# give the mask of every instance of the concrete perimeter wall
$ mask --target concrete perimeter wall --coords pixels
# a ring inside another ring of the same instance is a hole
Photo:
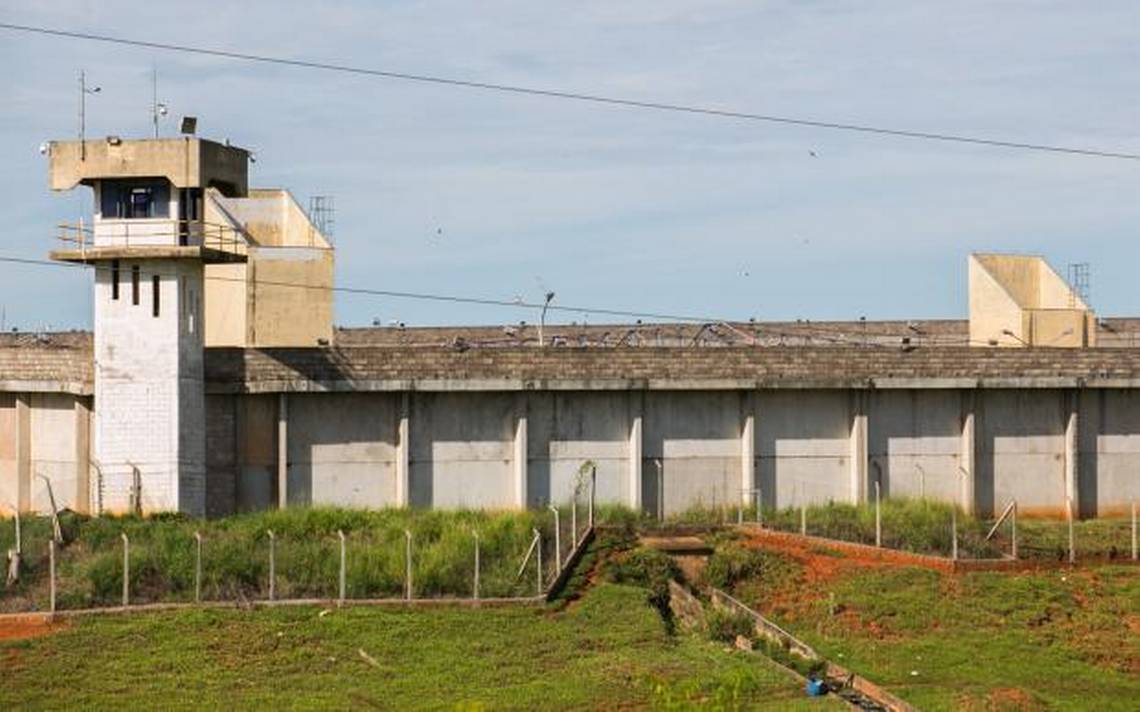
[[[58,507],[86,513],[97,503],[99,484],[98,472],[90,465],[91,397],[58,393],[0,392],[0,513],[7,513],[17,507],[22,511],[49,511],[52,494]],[[50,495],[44,477],[52,483]]]
[[[570,500],[586,461],[597,469],[598,501],[619,503],[651,513],[672,514],[694,506],[733,506],[758,487],[768,507],[873,498],[876,483],[884,496],[922,496],[960,503],[988,516],[1016,498],[1024,515],[1064,516],[1069,505],[1083,517],[1125,514],[1132,500],[1140,500],[1140,391],[1118,389],[786,389],[758,390],[424,391],[209,395],[206,399],[207,514],[214,516],[286,505],[394,506],[495,508],[538,507]],[[37,473],[52,479],[58,506],[82,510],[99,506],[98,470],[90,461],[91,397],[60,393],[0,392],[0,509],[47,510],[47,491]]]

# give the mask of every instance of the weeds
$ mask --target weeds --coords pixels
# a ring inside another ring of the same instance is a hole
[[[269,584],[269,529],[276,533],[276,590],[279,598],[335,597],[339,565],[338,529],[347,536],[346,579],[348,597],[359,598],[402,596],[405,577],[405,530],[412,532],[414,582],[416,597],[469,596],[473,594],[475,531],[480,535],[480,594],[485,597],[534,595],[535,575],[518,576],[518,567],[536,529],[543,532],[545,580],[549,582],[553,568],[553,518],[542,512],[502,512],[394,510],[375,511],[315,508],[265,512],[207,521],[173,515],[145,518],[64,516],[67,541],[57,559],[62,609],[118,604],[122,594],[122,533],[130,538],[130,593],[132,602],[193,600],[195,582],[195,531],[202,533],[202,596],[208,600],[239,600],[267,596]],[[0,609],[39,608],[46,606],[47,544],[52,532],[48,517],[25,517],[23,521],[25,575],[15,590],[5,592]],[[12,527],[0,525],[0,548],[10,546]],[[573,539],[566,530],[563,543]]]
[[[642,547],[635,549],[627,554],[614,557],[607,561],[603,571],[606,580],[616,583],[621,583],[638,586],[648,590],[648,602],[658,610],[666,621],[671,621],[669,581],[680,576],[680,571],[672,557],[661,551]]]
[[[754,623],[752,617],[742,612],[713,607],[706,615],[708,630],[708,636],[714,641],[732,643],[740,636],[751,640],[754,633]]]

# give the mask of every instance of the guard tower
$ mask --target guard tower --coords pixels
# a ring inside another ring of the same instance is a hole
[[[246,197],[249,153],[242,149],[189,136],[169,139],[53,142],[49,145],[51,189],[61,191],[84,185],[94,189],[93,223],[61,226],[64,248],[51,252],[52,259],[94,266],[94,332],[95,426],[92,446],[106,511],[179,511],[201,516],[205,513],[206,490],[204,376],[204,271],[208,265],[240,264],[246,262],[246,243],[238,226],[206,222],[204,202],[208,191],[230,198]]]

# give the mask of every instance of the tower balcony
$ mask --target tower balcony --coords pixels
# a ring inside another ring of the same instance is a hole
[[[73,262],[91,262],[109,259],[186,258],[198,258],[208,262],[243,262],[246,258],[248,241],[240,229],[233,226],[194,220],[178,220],[163,218],[134,218],[130,219],[99,219],[92,224],[76,223],[60,223],[57,238],[61,248],[51,252],[52,259]]]

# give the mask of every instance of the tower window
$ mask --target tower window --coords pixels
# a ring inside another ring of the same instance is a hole
[[[120,269],[120,265],[118,260],[113,260],[111,264],[111,295],[113,300],[119,300]]]
[[[160,313],[160,279],[158,275],[152,275],[152,313],[154,317],[159,317]]]
[[[137,306],[140,302],[140,270],[138,265],[132,265],[131,271],[132,287],[132,304]]]
[[[100,187],[100,206],[102,217],[106,219],[166,218],[170,216],[170,187],[167,181],[132,179],[134,180],[103,180]]]

